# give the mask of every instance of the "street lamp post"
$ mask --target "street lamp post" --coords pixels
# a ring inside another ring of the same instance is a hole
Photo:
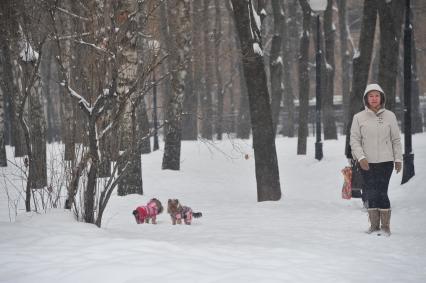
[[[412,28],[410,20],[410,0],[406,0],[405,15],[404,38],[404,135],[405,151],[403,157],[403,172],[401,184],[403,184],[409,181],[409,179],[415,175],[414,166],[414,155],[412,152],[411,110],[411,81],[412,69],[411,58]]]
[[[317,32],[316,41],[316,109],[315,113],[316,127],[316,131],[315,154],[315,159],[320,161],[323,157],[323,145],[321,139],[321,63],[322,59],[321,40],[320,17],[320,13],[326,9],[327,5],[327,0],[310,0],[309,3],[312,10],[316,12],[316,34]]]

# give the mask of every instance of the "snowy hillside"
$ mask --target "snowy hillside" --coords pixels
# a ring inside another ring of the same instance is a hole
[[[40,282],[44,283],[87,282],[118,283],[124,282],[257,282],[426,282],[426,134],[413,136],[416,176],[405,185],[400,185],[401,175],[392,174],[390,188],[390,198],[393,209],[391,223],[392,236],[388,238],[364,233],[368,226],[367,216],[359,199],[343,200],[340,195],[343,180],[340,171],[347,163],[343,153],[344,139],[324,142],[324,158],[320,163],[314,159],[314,139],[308,139],[308,156],[296,156],[297,139],[280,138],[276,140],[283,197],[281,201],[257,203],[252,149],[248,141],[230,140],[215,143],[183,142],[181,172],[161,171],[162,151],[143,156],[143,179],[145,196],[112,197],[105,213],[102,227],[76,222],[68,211],[57,209],[40,214],[25,213],[22,198],[17,204],[19,208],[16,220],[9,209],[11,205],[5,192],[13,193],[23,185],[17,180],[12,187],[10,180],[16,180],[13,166],[0,169],[0,283]],[[157,217],[158,225],[147,224],[137,225],[131,213],[136,206],[145,204],[152,197],[158,198],[166,205],[168,198],[178,198],[183,203],[204,214],[202,218],[193,220],[192,226],[172,226],[170,218],[165,212]],[[243,157],[249,153],[249,160]]]

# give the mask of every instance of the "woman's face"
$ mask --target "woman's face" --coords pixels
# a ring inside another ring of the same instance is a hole
[[[381,97],[380,92],[376,90],[372,90],[367,94],[368,104],[370,108],[375,109],[379,109],[381,105]]]

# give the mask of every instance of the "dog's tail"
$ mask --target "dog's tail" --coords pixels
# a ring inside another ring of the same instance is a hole
[[[192,215],[194,218],[198,218],[202,217],[202,213],[200,212],[193,212]]]

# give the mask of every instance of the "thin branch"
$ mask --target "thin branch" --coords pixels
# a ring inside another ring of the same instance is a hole
[[[104,48],[98,46],[92,43],[89,43],[82,40],[73,40],[73,41],[82,45],[88,46],[93,48],[97,51],[104,53],[110,56],[110,58],[115,59],[115,54],[108,50]]]
[[[86,18],[71,12],[61,7],[56,7],[58,6],[54,7],[59,11],[72,17],[85,21],[90,21],[90,19]]]
[[[83,37],[93,35],[93,33],[91,32],[83,32],[85,33],[81,33],[72,35],[64,35],[57,38],[60,40],[66,40],[70,39]]]

